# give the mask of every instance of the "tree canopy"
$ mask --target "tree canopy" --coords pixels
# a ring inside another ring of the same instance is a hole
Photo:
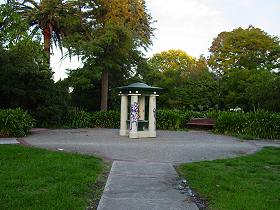
[[[222,32],[216,37],[212,43],[210,50],[209,64],[214,71],[226,72],[238,69],[257,70],[269,70],[267,71],[275,70],[280,68],[280,41],[278,37],[269,35],[261,29],[250,26],[246,29],[238,28],[230,32]]]
[[[163,108],[191,109],[198,110],[206,109],[215,106],[216,102],[216,84],[212,73],[208,69],[206,59],[202,56],[197,59],[188,55],[187,53],[181,50],[168,50],[154,55],[148,60],[149,70],[143,74],[144,80],[151,84],[164,88],[164,90],[159,99],[159,105]]]
[[[219,80],[221,89],[220,91],[223,102],[225,108],[229,108],[240,107],[246,110],[259,109],[279,110],[280,103],[278,99],[278,95],[277,90],[279,86],[277,78],[280,76],[275,73],[280,70],[280,41],[278,37],[269,35],[261,29],[250,26],[246,29],[238,28],[230,32],[222,32],[215,38],[210,49],[210,55],[208,60],[208,64],[216,74]]]
[[[123,75],[129,75],[137,66],[138,61],[141,60],[142,55],[141,48],[146,49],[151,43],[151,38],[153,34],[153,29],[151,26],[152,19],[145,7],[145,1],[141,0],[141,1],[134,0],[110,1],[100,0],[98,3],[100,4],[99,11],[96,20],[96,27],[90,39],[84,37],[78,34],[75,34],[67,39],[67,43],[72,51],[81,56],[84,62],[101,72],[101,110],[107,110],[108,102],[108,90],[110,87],[109,79],[111,74],[113,75],[121,71]]]
[[[132,67],[137,59],[133,60],[141,55],[140,48],[146,49],[151,43],[151,38],[153,34],[153,28],[151,27],[152,19],[146,9],[145,0],[114,0],[110,1],[104,0],[70,0],[66,1],[58,0],[42,0],[38,1],[34,0],[8,0],[8,4],[22,19],[28,23],[30,31],[41,31],[44,41],[44,49],[49,57],[52,44],[57,44],[62,50],[62,46],[66,47],[70,55],[74,54],[80,56],[84,63],[88,63],[96,69],[100,69],[101,73],[101,110],[107,110],[108,92],[109,84],[108,80],[109,74],[114,72],[117,69],[122,69],[124,74],[128,70],[127,66]]]

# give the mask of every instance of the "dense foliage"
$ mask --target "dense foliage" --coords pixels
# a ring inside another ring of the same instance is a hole
[[[100,111],[100,102],[101,94],[100,81],[101,73],[99,69],[87,64],[82,68],[71,71],[69,71],[69,77],[63,81],[73,88],[71,95],[71,102],[72,106],[88,111]],[[109,74],[109,80],[111,81],[109,85],[109,89],[108,108],[111,110],[120,110],[120,102],[119,91],[115,88],[120,86],[127,85],[139,81],[139,74],[133,75],[124,75],[121,70],[115,69],[114,74]],[[144,65],[145,60],[139,57],[137,62],[141,65],[138,68],[142,68],[141,66],[142,63]]]
[[[64,126],[70,128],[119,128],[120,122],[120,112],[116,111],[112,111],[102,112],[104,111],[96,112],[86,112],[82,110],[75,109],[68,111]]]
[[[225,73],[239,69],[248,70],[268,70],[268,71],[280,68],[279,54],[280,54],[279,38],[275,36],[271,36],[262,30],[253,26],[249,26],[249,27],[245,29],[241,28],[234,29],[233,31],[227,32],[221,32],[214,40],[210,49],[211,56],[210,54],[209,62],[212,68],[216,71],[220,71],[221,73]]]
[[[187,128],[187,123],[190,118],[212,118],[216,119],[216,123],[214,129],[215,132],[225,134],[235,135],[239,137],[246,138],[280,139],[280,114],[266,111],[260,111],[244,113],[245,112],[218,112],[216,111],[204,112],[186,111],[172,110],[159,110],[157,113],[157,129],[178,130]]]
[[[70,128],[87,128],[92,127],[92,119],[90,114],[82,110],[72,109],[74,110],[70,110],[67,114],[67,116],[66,120],[65,125]]]
[[[188,110],[188,109],[195,110],[206,110],[213,107],[217,104],[217,85],[214,79],[214,74],[209,71],[205,58],[201,57],[198,59],[193,58],[183,51],[179,50],[170,50],[153,55],[148,61],[148,69],[143,74],[143,79],[150,84],[164,88],[159,99],[158,106],[162,108]]]
[[[205,117],[205,113],[201,112],[191,111],[169,110],[158,110],[157,113],[157,127],[158,129],[169,130],[177,130],[186,128],[187,124],[187,123],[192,117],[201,118]]]
[[[33,125],[33,120],[31,116],[26,112],[21,109],[17,108],[18,109],[0,109],[0,137],[22,137],[28,135]]]
[[[187,128],[187,123],[190,118],[212,118],[216,119],[216,123],[214,129],[215,132],[225,134],[235,135],[239,137],[246,138],[252,138],[275,139],[280,139],[280,114],[266,111],[246,112],[248,113],[240,112],[218,112],[216,111],[204,112],[186,111],[172,110],[159,110],[157,113],[157,128],[161,129],[176,130],[183,129]]]
[[[280,139],[280,113],[272,113],[265,111],[259,111],[257,112],[250,112],[246,113],[236,112],[223,112],[219,113],[215,127],[215,130],[220,133],[227,134],[232,134],[248,138],[252,137],[256,138],[273,139]]]
[[[92,122],[94,127],[101,128],[119,128],[120,124],[120,112],[116,111],[109,111],[105,112],[101,111],[102,112],[93,112],[92,115]]]
[[[9,0],[6,5],[12,11],[11,16],[6,12],[6,20],[10,21],[17,17],[29,27],[25,28],[43,39],[44,50],[50,62],[52,44],[59,46],[62,52],[62,47],[66,47],[70,55],[77,55],[81,57],[84,64],[89,65],[95,72],[97,68],[99,72],[100,96],[100,106],[101,110],[107,110],[109,83],[108,83],[110,74],[115,74],[117,71],[126,76],[131,69],[136,67],[137,57],[143,57],[140,48],[145,49],[151,44],[151,38],[153,34],[153,28],[151,27],[152,19],[146,8],[144,0],[124,0],[120,1],[116,0],[112,1],[103,0],[65,1],[55,1],[41,0],[39,1]]]
[[[20,107],[25,110],[26,110],[34,117],[36,126],[58,126],[63,124],[65,114],[69,108],[70,102],[70,96],[68,92],[68,87],[64,86],[62,82],[54,83],[51,70],[48,67],[47,59],[42,47],[38,42],[30,40],[28,37],[19,41],[8,49],[6,49],[0,46],[0,104],[0,108],[15,108]]]
[[[258,28],[250,26],[246,29],[239,28],[232,30],[234,31],[220,33],[214,40],[210,49],[210,55],[208,61],[208,63],[216,75],[219,83],[220,105],[221,108],[231,108],[240,107],[247,111],[251,110],[262,109],[273,111],[280,111],[280,102],[279,97],[280,91],[280,77],[279,73],[280,67],[280,41],[279,37],[273,36],[270,35]]]

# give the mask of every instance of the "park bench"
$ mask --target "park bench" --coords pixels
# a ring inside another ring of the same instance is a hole
[[[188,126],[193,127],[204,128],[208,129],[212,129],[215,124],[216,120],[215,119],[207,118],[191,118],[187,124]]]

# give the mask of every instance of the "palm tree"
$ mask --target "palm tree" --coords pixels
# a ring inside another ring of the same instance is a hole
[[[21,15],[23,19],[27,21],[32,31],[36,31],[41,30],[43,36],[44,44],[44,49],[48,56],[48,61],[50,58],[52,43],[59,47],[62,52],[62,38],[66,36],[70,32],[69,27],[70,26],[69,21],[81,23],[82,19],[81,13],[81,8],[78,4],[79,1],[50,0],[43,0],[39,1],[31,0],[8,0],[7,2],[14,10],[16,12]],[[76,17],[76,20],[72,19]]]

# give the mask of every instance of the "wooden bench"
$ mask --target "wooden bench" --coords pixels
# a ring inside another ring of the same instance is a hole
[[[195,127],[203,128],[212,129],[215,124],[216,120],[215,119],[207,118],[191,118],[187,124],[188,126]]]

